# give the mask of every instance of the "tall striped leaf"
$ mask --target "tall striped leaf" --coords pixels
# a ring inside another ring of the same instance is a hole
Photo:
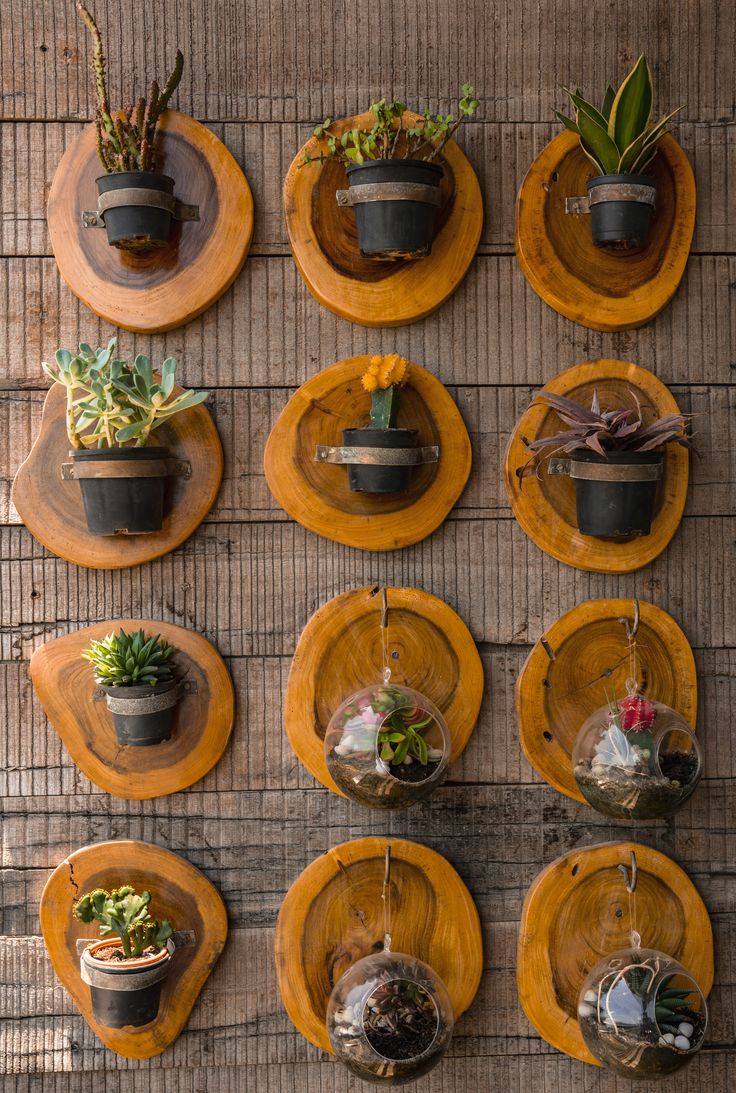
[[[652,103],[652,85],[651,74],[644,54],[642,54],[634,67],[620,87],[614,99],[608,121],[608,134],[621,152],[628,148],[635,139],[646,130],[651,115]]]
[[[605,129],[600,126],[581,110],[577,117],[583,149],[600,169],[602,174],[610,174],[616,172],[619,160],[619,153],[616,145]]]
[[[615,98],[615,90],[610,83],[606,90],[602,105],[601,112],[607,123],[610,118],[611,109]]]

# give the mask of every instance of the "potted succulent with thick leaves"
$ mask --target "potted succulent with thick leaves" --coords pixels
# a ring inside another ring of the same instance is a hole
[[[158,1014],[162,982],[168,974],[174,949],[172,925],[166,920],[160,922],[151,916],[149,908],[151,896],[146,890],[139,896],[131,886],[125,885],[110,892],[98,888],[84,895],[74,904],[73,914],[81,923],[99,922],[101,941],[92,942],[83,950],[80,960],[82,980],[89,985],[94,1016],[102,1024],[110,1028],[139,1027],[155,1020]]]
[[[303,165],[333,160],[346,168],[350,188],[336,191],[338,204],[354,208],[361,255],[379,258],[420,258],[430,253],[433,239],[435,212],[440,203],[439,189],[443,174],[441,159],[444,148],[462,122],[474,114],[480,104],[473,96],[473,88],[466,84],[458,105],[459,115],[433,116],[427,109],[415,124],[405,124],[406,104],[396,101],[388,103],[383,99],[371,104],[372,125],[364,128],[355,127],[343,133],[333,131],[329,117],[314,129],[314,136],[324,144],[318,157],[305,153]]]
[[[78,0],[77,9],[93,40],[93,67],[97,100],[95,119],[97,131],[97,149],[105,174],[96,179],[99,194],[98,215],[104,222],[109,244],[121,249],[136,252],[145,252],[165,246],[170,240],[172,216],[176,209],[174,179],[157,171],[155,141],[158,123],[180,81],[183,67],[183,55],[177,50],[175,65],[162,90],[156,80],[151,83],[147,99],[142,97],[133,105],[125,106],[121,112],[113,113],[110,108],[105,75],[105,61],[100,32],[90,12]]]
[[[56,350],[54,364],[42,363],[46,375],[66,389],[66,425],[75,477],[79,480],[88,529],[94,535],[137,534],[161,531],[164,506],[164,482],[169,472],[167,447],[151,445],[152,433],[175,415],[204,401],[209,393],[188,391],[174,395],[177,362],[172,357],[165,360],[157,379],[150,359],[140,354],[131,362],[115,359],[116,338],[112,338],[106,348],[93,349],[83,342],[76,353],[63,349]]]
[[[174,711],[180,697],[180,684],[172,672],[169,662],[175,649],[158,635],[147,637],[142,629],[130,634],[121,629],[119,634],[110,633],[100,641],[92,640],[89,648],[81,654],[92,665],[95,681],[104,690],[107,707],[111,714],[118,742],[121,746],[149,746],[158,744],[171,737]]]
[[[584,99],[580,93],[565,88],[575,109],[575,121],[557,111],[557,116],[564,126],[578,135],[583,150],[598,172],[587,184],[593,243],[625,254],[639,249],[645,244],[656,199],[656,180],[644,172],[657,151],[657,144],[677,109],[652,126],[651,121],[653,95],[651,73],[643,53],[617,92],[609,85],[600,110]]]
[[[582,534],[605,538],[621,538],[649,534],[654,513],[658,483],[663,473],[664,457],[663,450],[669,442],[690,446],[687,421],[682,414],[667,414],[649,424],[644,423],[639,398],[631,391],[634,406],[603,410],[596,390],[589,410],[573,400],[543,391],[532,404],[551,407],[565,425],[563,431],[531,441],[527,446],[534,453],[529,463],[519,471],[521,479],[533,464],[538,473],[542,455],[549,463],[549,474],[570,474],[575,482],[577,526]]]

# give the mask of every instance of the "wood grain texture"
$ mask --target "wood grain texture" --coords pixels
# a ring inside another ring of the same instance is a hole
[[[679,960],[694,978],[707,998],[714,979],[713,935],[707,909],[687,874],[671,859],[637,842],[617,842],[570,851],[548,866],[533,883],[525,899],[519,933],[517,979],[520,1000],[526,1015],[540,1034],[555,1047],[583,1061],[598,1065],[584,1042],[577,1019],[578,992],[586,976],[600,960],[614,951],[629,947],[631,930],[638,929],[645,947],[657,949]],[[638,875],[633,904],[629,898],[619,864],[629,866],[632,850],[636,856]]]
[[[414,468],[408,489],[401,493],[383,496],[349,491],[347,467],[314,463],[316,445],[341,445],[343,429],[364,425],[368,421],[371,403],[359,380],[370,364],[370,354],[341,360],[306,382],[290,399],[270,433],[264,452],[264,471],[270,491],[285,511],[309,530],[345,545],[376,551],[401,548],[416,543],[433,532],[446,517],[461,494],[471,470],[471,444],[460,413],[444,386],[422,367],[410,363],[407,384],[401,389],[397,427],[417,429],[417,445],[440,446],[439,462]]]
[[[595,173],[575,134],[565,131],[553,139],[531,165],[518,194],[514,245],[522,270],[536,292],[554,309],[581,325],[603,330],[623,330],[646,324],[671,300],[685,271],[694,229],[696,204],[695,179],[687,156],[671,134],[666,134],[658,144],[658,152],[647,170],[657,182],[656,204],[646,245],[638,254],[621,257],[593,245],[589,215],[568,215],[565,210],[566,197],[587,196],[586,181]]]
[[[40,923],[46,947],[57,975],[88,1024],[107,1047],[128,1058],[145,1059],[165,1051],[184,1026],[198,994],[223,949],[227,934],[227,914],[218,891],[198,870],[182,858],[162,848],[130,839],[89,845],[69,855],[54,871],[44,887],[40,905]],[[169,973],[162,986],[159,1014],[154,1022],[135,1030],[109,1028],[100,1024],[93,1015],[89,988],[81,980],[76,939],[99,936],[95,924],[82,925],[70,913],[75,898],[96,887],[111,889],[122,882],[150,892],[157,917],[170,920],[176,929],[194,931],[196,944],[175,951]]]
[[[483,204],[478,180],[468,159],[453,140],[447,143],[443,156],[445,168],[440,190],[442,204],[438,207],[431,255],[419,260],[372,260],[361,257],[358,247],[354,212],[336,205],[335,191],[348,185],[344,168],[334,163],[304,165],[304,155],[318,156],[322,146],[314,136],[298,151],[285,177],[283,197],[286,222],[293,257],[306,284],[319,303],[344,318],[368,327],[393,327],[415,322],[437,309],[458,287],[473,260],[482,232]],[[374,124],[371,112],[335,121],[331,128],[338,134],[355,127],[366,128]],[[408,112],[403,119],[405,126],[418,121],[418,115]]]
[[[583,804],[585,800],[573,776],[571,756],[577,733],[590,714],[607,703],[607,693],[622,694],[630,671],[628,639],[623,619],[633,627],[633,602],[626,599],[588,601],[577,606],[552,625],[533,647],[516,681],[516,704],[520,743],[527,759],[550,785]],[[640,601],[640,622],[636,636],[636,661],[638,678],[647,697],[675,708],[695,729],[697,720],[697,680],[695,659],[686,638],[672,617],[653,604]]]
[[[173,417],[157,431],[157,442],[168,448],[171,456],[191,463],[191,477],[174,476],[167,478],[162,530],[151,534],[124,536],[93,536],[88,532],[79,482],[61,480],[61,464],[68,461],[69,444],[65,421],[66,391],[58,384],[52,387],[46,398],[38,435],[29,454],[17,472],[13,485],[12,502],[29,531],[50,550],[74,564],[93,568],[112,569],[138,565],[169,552],[191,535],[213,504],[220,486],[223,468],[223,452],[217,430],[205,406],[201,404]],[[183,389],[176,387],[173,394],[181,394]]]
[[[627,572],[644,567],[665,549],[677,530],[685,506],[689,474],[689,453],[680,445],[670,444],[665,448],[663,476],[659,485],[650,535],[615,542],[584,535],[578,531],[575,512],[575,485],[571,478],[549,476],[544,461],[538,474],[519,475],[530,459],[528,444],[539,437],[552,435],[560,430],[560,419],[552,409],[539,404],[529,408],[518,422],[509,441],[504,462],[504,477],[507,493],[516,519],[540,548],[565,564],[600,572]],[[662,416],[680,412],[675,400],[665,386],[650,372],[632,363],[610,360],[597,360],[574,366],[546,385],[543,390],[570,398],[587,408],[597,390],[603,408],[634,405],[632,392],[639,401],[644,422],[648,424]]]
[[[352,964],[382,947],[385,924],[382,890],[387,845],[391,851],[391,877],[390,886],[392,951],[419,957],[437,973],[447,988],[457,1018],[469,1008],[478,990],[483,967],[483,947],[479,916],[469,892],[451,865],[439,855],[419,844],[402,840],[371,837],[338,845],[311,863],[292,884],[279,910],[274,944],[279,991],[290,1019],[307,1039],[325,1051],[331,1052],[325,1021],[328,1000],[335,983]]]
[[[198,781],[219,761],[233,728],[235,699],[233,684],[224,662],[210,643],[199,634],[179,626],[146,619],[116,619],[86,627],[39,647],[30,662],[30,676],[45,712],[75,762],[89,779],[110,794],[127,799],[146,799],[180,791]],[[146,635],[158,634],[176,649],[171,662],[178,677],[195,686],[197,692],[184,695],[175,708],[172,736],[161,744],[149,747],[120,747],[105,701],[93,701],[94,681],[90,664],[80,656],[92,639],[101,640],[105,635],[123,628],[128,632],[144,628]]]
[[[342,593],[322,606],[310,619],[299,639],[290,670],[284,702],[284,726],[292,748],[309,772],[333,793],[341,794],[328,770],[324,753],[324,739],[329,720],[340,704],[359,689],[381,680],[386,654],[392,670],[392,682],[410,686],[433,701],[443,714],[451,736],[451,764],[459,760],[474,730],[484,693],[483,665],[471,635],[461,618],[440,600],[418,589],[390,587],[386,589],[387,604],[386,653],[381,625],[382,601],[377,586]]]
[[[163,114],[157,128],[157,170],[174,178],[176,198],[199,207],[199,221],[183,223],[172,221],[171,245],[145,256],[135,256],[108,245],[106,230],[82,226],[82,212],[97,208],[96,177],[103,173],[97,155],[95,127],[89,125],[67,149],[56,171],[48,199],[47,216],[50,241],[63,278],[74,293],[101,318],[120,327],[142,333],[161,333],[188,322],[204,311],[232,284],[245,262],[253,230],[253,201],[247,179],[227,149],[207,128],[186,115],[169,110]]]

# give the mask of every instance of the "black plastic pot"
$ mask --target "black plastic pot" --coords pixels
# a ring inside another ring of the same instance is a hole
[[[107,696],[108,708],[111,700],[116,706],[135,703],[145,699],[155,701],[163,696],[169,696],[170,705],[165,708],[147,712],[121,712],[110,710],[117,738],[119,744],[138,747],[157,745],[171,737],[174,713],[179,697],[170,693],[180,685],[174,680],[168,683],[158,684],[154,687],[144,686],[102,687]]]
[[[582,534],[604,538],[619,538],[649,534],[654,511],[658,483],[658,479],[617,481],[590,480],[573,476],[575,484],[578,528]],[[611,466],[650,467],[663,464],[663,454],[659,452],[631,452],[611,453],[606,458],[590,451],[577,451],[571,454],[571,462]]]
[[[656,181],[652,176],[624,174],[610,174],[589,179],[587,184],[591,225],[593,241],[596,246],[613,249],[623,253],[640,249],[646,243],[653,209],[652,204],[640,199],[623,199],[594,201],[595,191],[605,185],[632,185],[648,188],[653,199],[656,193]]]
[[[354,492],[379,493],[399,493],[408,487],[413,466],[407,465],[348,464],[349,489]],[[386,429],[364,427],[343,430],[343,445],[360,447],[405,449],[416,447],[417,430],[392,428]]]
[[[151,206],[135,205],[126,205],[108,209],[103,216],[109,244],[121,249],[142,252],[167,246],[170,237],[172,216],[171,211]],[[174,180],[168,176],[151,171],[127,171],[100,176],[96,181],[99,194],[121,189],[134,188],[173,194]]]
[[[91,960],[88,948],[82,955],[82,974],[85,979],[85,973],[95,982],[89,982],[93,1014],[97,1021],[108,1028],[139,1027],[145,1025],[156,1019],[159,1009],[162,984],[169,972],[171,957],[170,953],[158,964],[144,964],[137,967],[126,966],[124,962],[117,963]],[[135,980],[151,979],[153,974],[158,979],[136,990]],[[124,982],[126,987],[116,988]]]
[[[119,477],[79,478],[88,529],[93,535],[140,534],[161,531],[163,517],[164,485],[167,472],[165,461],[168,456],[168,449],[161,447],[72,450],[70,455],[75,464],[107,464],[113,471],[115,462],[130,461],[146,461],[160,464],[158,473],[152,474],[149,467],[144,477]]]
[[[421,200],[377,200],[354,204],[360,253],[365,256],[395,258],[420,258],[430,253],[434,234],[434,220],[437,206]],[[347,173],[350,187],[386,183],[417,183],[439,187],[444,170],[436,164],[418,160],[389,159],[371,161],[349,167]]]

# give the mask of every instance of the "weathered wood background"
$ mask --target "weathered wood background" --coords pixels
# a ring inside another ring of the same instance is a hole
[[[98,0],[93,6],[109,47],[114,100],[163,72],[179,44],[187,59],[177,105],[212,126],[244,166],[256,198],[256,232],[250,260],[234,286],[211,311],[185,328],[152,339],[122,334],[122,350],[177,355],[187,384],[207,386],[227,453],[226,479],[217,506],[192,540],[172,555],[141,568],[107,573],[77,569],[44,552],[28,535],[9,504],[9,485],[38,425],[43,394],[40,360],[60,345],[106,338],[113,332],[74,299],[57,276],[44,221],[44,202],[60,154],[91,113],[87,44],[70,0],[1,0],[0,42],[2,74],[0,273],[0,579],[2,899],[0,934],[0,1091],[65,1093],[340,1092],[365,1088],[297,1036],[278,1004],[271,953],[275,918],[286,887],[315,855],[345,838],[385,831],[421,840],[448,856],[477,900],[484,925],[487,973],[474,1006],[458,1025],[450,1056],[420,1087],[438,1093],[502,1088],[512,1093],[622,1093],[630,1084],[559,1055],[537,1038],[520,1011],[515,992],[515,939],[523,893],[540,868],[565,850],[626,833],[543,785],[519,754],[513,706],[513,683],[529,646],[559,614],[588,597],[637,594],[672,612],[695,647],[701,686],[700,729],[707,753],[707,778],[677,818],[636,829],[636,836],[670,854],[688,870],[707,902],[715,927],[717,962],[709,1045],[668,1089],[736,1089],[734,1022],[736,1007],[736,729],[735,444],[736,288],[736,23],[732,4],[714,0],[469,0],[461,6],[435,0]],[[289,255],[280,206],[281,179],[314,121],[356,112],[384,93],[448,111],[463,80],[474,82],[484,109],[461,139],[482,180],[487,217],[479,255],[458,294],[430,319],[398,331],[365,331],[320,310],[303,285]],[[514,263],[514,194],[533,155],[556,130],[551,111],[563,104],[559,84],[572,82],[592,93],[623,74],[642,48],[652,63],[660,109],[685,104],[677,134],[697,170],[698,224],[687,274],[674,302],[647,329],[615,335],[592,333],[557,316],[537,300]],[[317,605],[348,587],[384,581],[421,586],[458,609],[480,645],[487,671],[487,698],[474,739],[445,789],[403,817],[374,816],[329,794],[300,770],[282,734],[280,708],[289,661],[300,630]],[[645,571],[625,577],[586,575],[558,565],[530,544],[511,518],[501,484],[501,459],[508,433],[534,388],[572,363],[602,355],[634,360],[657,373],[697,417],[698,446],[686,516],[668,551]],[[445,527],[414,549],[377,556],[323,542],[286,519],[265,489],[260,460],[268,429],[296,385],[322,367],[352,353],[398,350],[434,371],[452,389],[472,434],[476,462],[470,485]],[[132,1063],[103,1050],[57,984],[38,935],[37,901],[48,872],[73,848],[116,836],[147,839],[186,855],[218,885],[230,909],[231,939],[179,1042],[153,1062]],[[218,766],[192,790],[159,800],[127,803],[98,792],[73,766],[33,696],[27,662],[36,645],[72,628],[126,613],[169,620],[200,629],[227,657],[239,694],[238,719],[231,746]]]

